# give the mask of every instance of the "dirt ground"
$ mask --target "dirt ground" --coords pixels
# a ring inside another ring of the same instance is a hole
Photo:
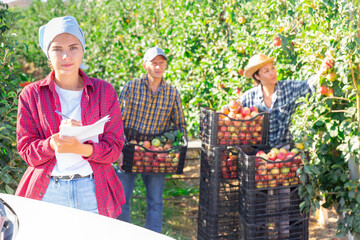
[[[309,223],[309,240],[347,240],[347,238],[340,239],[336,238],[336,228],[337,216],[335,211],[336,210],[332,209],[328,211],[328,218],[329,224],[325,227],[318,224],[316,219],[314,215],[311,215]],[[175,203],[171,203],[178,207],[184,208],[184,212],[183,218],[187,219],[186,227],[178,225],[179,228],[183,228],[183,237],[188,236],[187,240],[188,239],[197,240],[197,211],[198,197],[193,197],[195,198],[182,200],[181,202]],[[199,179],[195,178],[200,176],[200,161],[199,156],[198,145],[196,145],[193,150],[188,151],[188,155],[184,170],[184,177],[192,177],[195,179],[190,179],[184,180],[193,185],[199,184]],[[183,220],[177,219],[179,220],[174,219],[173,223],[177,222],[181,222]],[[177,224],[174,225],[175,229]]]

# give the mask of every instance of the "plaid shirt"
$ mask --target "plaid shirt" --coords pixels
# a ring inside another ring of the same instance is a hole
[[[125,85],[119,97],[119,101],[123,119],[124,128],[131,128],[145,134],[157,134],[173,128],[178,129],[186,135],[186,124],[182,109],[180,95],[178,91],[163,80],[161,82],[157,91],[153,95],[153,93],[147,82],[147,74],[144,77],[132,80]]]
[[[52,71],[46,78],[26,86],[21,93],[19,98],[17,128],[17,132],[18,150],[20,155],[26,162],[29,166],[23,176],[16,191],[16,195],[40,200],[44,195],[49,183],[51,174],[56,162],[55,152],[50,146],[50,137],[54,134],[59,132],[59,127],[62,117],[55,113],[55,109],[61,111],[61,106],[59,97],[55,89],[54,78],[55,71]],[[84,89],[81,101],[81,120],[84,125],[90,125],[109,114],[112,119],[105,126],[103,134],[99,135],[99,143],[95,143],[91,141],[84,142],[93,145],[93,154],[84,160],[90,161],[89,162],[94,174],[95,184],[95,189],[99,214],[115,218],[121,213],[121,205],[125,204],[125,199],[121,183],[118,178],[111,164],[119,157],[122,149],[124,140],[120,109],[118,104],[116,92],[110,84],[102,80],[87,77],[80,69],[79,74],[83,77],[84,83]]]
[[[284,81],[280,81],[276,84],[275,91],[272,97],[272,105],[270,109],[267,108],[264,102],[263,98],[262,85],[260,84],[246,92],[240,97],[240,100],[244,106],[250,107],[253,106],[257,106],[260,111],[269,111],[269,133],[268,140],[270,146],[273,147],[280,144],[289,143],[293,140],[289,128],[291,115],[295,109],[295,102],[297,99],[315,91],[314,86],[312,83],[312,77],[307,80],[305,81],[296,81],[290,80]]]

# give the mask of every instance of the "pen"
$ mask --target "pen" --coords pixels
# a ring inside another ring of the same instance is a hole
[[[56,110],[55,111],[56,113],[67,119],[71,119],[69,117],[61,113],[60,111]]]

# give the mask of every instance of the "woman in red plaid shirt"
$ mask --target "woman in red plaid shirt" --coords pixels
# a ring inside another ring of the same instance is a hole
[[[45,79],[33,83],[25,87],[21,93],[19,99],[17,130],[18,150],[20,155],[29,166],[23,176],[16,192],[17,195],[54,203],[96,213],[114,218],[121,214],[121,207],[125,202],[122,186],[111,164],[119,157],[123,146],[124,138],[121,114],[115,90],[110,84],[102,80],[88,77],[81,69],[87,68],[81,63],[84,55],[85,43],[83,33],[74,17],[67,16],[53,19],[39,29],[39,41],[42,49],[49,59],[53,70]],[[107,115],[111,116],[111,120],[105,124],[104,132],[91,140],[81,142],[75,137],[59,135],[59,129],[65,125],[78,126],[92,124]],[[55,112],[60,111],[62,116]]]

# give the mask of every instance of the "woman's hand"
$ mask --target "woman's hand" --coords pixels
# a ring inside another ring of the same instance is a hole
[[[82,125],[81,121],[76,120],[72,119],[66,119],[62,120],[60,125],[59,128],[60,130],[63,126],[68,125],[73,127],[77,127],[82,126]]]
[[[85,157],[89,157],[92,153],[93,149],[92,145],[88,144],[84,144],[80,142],[79,142],[77,138],[72,136],[62,136],[61,137],[59,133],[55,133],[57,134],[52,135],[50,141],[50,145],[54,151],[58,152],[59,153],[71,153],[78,154]]]
[[[121,152],[120,156],[117,160],[118,165],[119,169],[123,171],[123,167],[122,169],[123,163],[123,153]]]

